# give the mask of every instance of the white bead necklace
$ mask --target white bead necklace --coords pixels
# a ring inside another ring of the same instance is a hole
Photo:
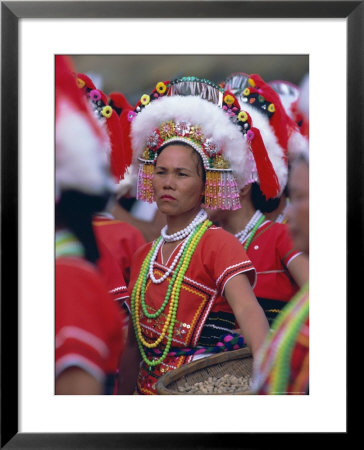
[[[191,234],[196,227],[198,225],[206,220],[208,216],[205,210],[200,210],[199,212],[193,220],[188,226],[181,230],[177,231],[177,232],[170,235],[167,234],[167,225],[163,227],[161,231],[161,235],[165,242],[174,242],[183,239]]]
[[[287,198],[287,202],[285,207],[281,214],[280,213],[276,220],[277,223],[283,223],[283,221],[287,219],[286,216],[287,211],[289,206],[289,201]]]
[[[248,235],[254,227],[263,214],[261,211],[257,210],[243,230],[235,234],[235,237],[243,244]]]
[[[167,225],[161,230],[161,234],[163,239],[161,239],[154,252],[150,261],[149,270],[149,274],[150,278],[154,284],[160,284],[171,274],[173,270],[176,266],[179,259],[183,253],[184,249],[187,244],[189,240],[187,238],[194,230],[199,224],[204,222],[208,218],[206,211],[200,209],[200,211],[189,225],[185,228],[171,235],[166,235]],[[169,242],[174,242],[182,239],[185,239],[180,248],[173,261],[171,265],[168,269],[163,276],[157,279],[154,275],[153,270],[154,264],[157,258],[158,253],[164,241]]]

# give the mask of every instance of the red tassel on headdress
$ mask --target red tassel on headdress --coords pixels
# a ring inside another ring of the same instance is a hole
[[[107,118],[106,122],[110,141],[111,145],[111,152],[110,161],[111,171],[115,178],[119,181],[123,178],[128,165],[124,154],[123,141],[123,136],[119,118],[115,110],[113,110],[111,116]]]
[[[132,151],[130,134],[131,130],[131,122],[128,116],[134,110],[130,109],[125,109],[121,112],[120,119],[121,128],[122,136],[123,148],[124,156],[127,167],[132,164]]]
[[[278,197],[280,193],[280,187],[278,179],[272,164],[270,160],[265,146],[259,130],[253,126],[250,131],[255,134],[251,141],[251,148],[254,158],[256,166],[259,179],[259,185],[261,190],[267,199]]]
[[[109,104],[118,111],[118,112],[120,116],[121,112],[125,109],[129,109],[127,110],[133,109],[133,108],[123,94],[118,92],[113,92],[109,94],[110,101]]]

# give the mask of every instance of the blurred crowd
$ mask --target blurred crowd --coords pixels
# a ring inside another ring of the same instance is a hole
[[[71,57],[55,56],[56,191],[55,206],[56,291],[55,394],[145,394],[159,394],[158,383],[166,373],[198,359],[246,347],[250,348],[254,363],[250,393],[255,394],[309,394],[309,74],[297,85],[288,80],[264,80],[259,74],[227,73],[224,80],[211,80],[187,74],[172,80],[159,80],[134,104],[123,94],[123,85],[118,92],[103,92],[89,74],[77,72]]]

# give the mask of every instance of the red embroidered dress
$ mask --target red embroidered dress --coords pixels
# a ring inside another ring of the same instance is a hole
[[[298,287],[289,273],[287,267],[292,260],[301,253],[294,249],[293,243],[287,225],[274,222],[267,220],[258,229],[253,238],[247,250],[247,253],[253,264],[257,272],[257,281],[254,290],[256,296],[265,313],[270,324],[285,305],[294,295],[298,291]]]
[[[236,238],[229,233],[220,228],[212,226],[203,235],[195,250],[189,266],[184,276],[180,293],[176,321],[173,331],[172,348],[213,347],[219,340],[221,336],[229,332],[235,328],[235,318],[229,305],[222,294],[228,280],[239,273],[246,273],[253,286],[255,282],[255,270],[250,260]],[[138,393],[145,394],[156,394],[155,383],[159,377],[168,371],[192,361],[194,355],[186,356],[175,356],[168,354],[162,363],[149,370],[145,362],[142,363],[137,382]],[[166,280],[159,284],[154,284],[149,278],[146,286],[145,297],[149,312],[153,312],[159,309],[164,300],[173,271]],[[139,315],[142,332],[146,340],[155,341],[161,334],[166,315],[162,313],[157,319],[148,319],[139,309]],[[130,287],[131,292],[139,274],[141,266],[153,243],[148,243],[137,252],[132,267]],[[158,279],[167,271],[178,251],[179,245],[164,265],[162,263],[160,250],[154,265],[154,274]],[[158,349],[162,353],[167,341],[165,336]],[[127,304],[130,310],[130,299]]]

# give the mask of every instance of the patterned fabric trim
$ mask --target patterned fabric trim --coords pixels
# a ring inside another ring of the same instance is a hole
[[[219,277],[216,282],[217,288],[222,293],[228,280],[232,277],[240,273],[242,273],[252,269],[255,270],[250,260],[246,260],[248,261],[243,261],[240,263],[229,267],[225,269],[225,270]]]
[[[219,340],[215,346],[205,346],[207,347],[200,346],[193,348],[171,348],[171,350],[167,356],[179,356],[200,355],[206,353],[217,353],[234,350],[245,347],[246,345],[244,338],[240,335],[235,333],[228,333],[220,337]],[[161,356],[162,351],[155,349],[148,349],[148,356]]]
[[[266,316],[270,326],[272,325],[274,321],[277,316],[287,304],[287,302],[280,301],[280,300],[257,297],[257,299],[264,312]]]
[[[217,344],[222,335],[230,333],[235,327],[235,318],[233,314],[221,311],[219,312],[211,312],[208,317],[201,332],[198,344],[202,346],[212,347]]]
[[[105,378],[105,375],[102,369],[90,360],[78,354],[69,354],[59,358],[56,362],[55,373],[56,379],[65,369],[72,367],[78,367],[86,371],[100,382],[104,382]]]
[[[93,334],[86,331],[80,328],[72,326],[66,326],[59,330],[55,338],[55,349],[60,348],[64,344],[66,340],[71,339],[76,340],[82,343],[92,347],[96,351],[97,351],[102,358],[107,358],[109,354],[109,350],[106,344],[99,338]]]
[[[74,235],[70,231],[66,230],[57,230],[55,236],[55,250],[56,258],[65,257],[84,257],[84,248]]]

